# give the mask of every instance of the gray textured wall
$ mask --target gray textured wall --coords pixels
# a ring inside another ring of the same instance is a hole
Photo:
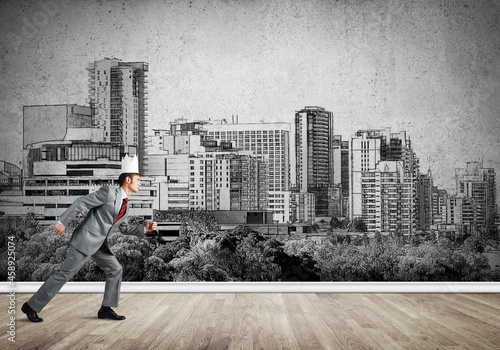
[[[358,129],[391,126],[395,131],[406,130],[413,141],[424,171],[430,166],[440,185],[451,188],[454,167],[463,166],[465,162],[483,159],[485,166],[493,166],[500,175],[500,60],[499,1],[281,1],[222,1],[95,1],[43,0],[37,1],[1,0],[0,5],[0,98],[1,108],[0,158],[17,164],[21,158],[22,105],[70,103],[85,104],[88,93],[86,66],[92,61],[113,56],[129,61],[146,61],[150,63],[149,96],[150,127],[164,127],[177,116],[191,119],[226,118],[238,113],[240,121],[272,120],[293,122],[294,111],[308,105],[320,105],[335,113],[336,133],[347,137]]]

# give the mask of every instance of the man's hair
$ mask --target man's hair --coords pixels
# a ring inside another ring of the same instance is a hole
[[[125,183],[127,177],[130,177],[132,181],[134,175],[135,176],[140,176],[140,174],[138,173],[121,173],[118,179],[120,187]]]

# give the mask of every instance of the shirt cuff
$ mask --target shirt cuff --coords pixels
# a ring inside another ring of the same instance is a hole
[[[65,226],[62,222],[58,220],[57,222],[60,224],[65,227]]]

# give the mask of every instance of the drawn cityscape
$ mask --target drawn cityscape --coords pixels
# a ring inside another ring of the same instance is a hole
[[[268,234],[282,234],[292,232],[311,232],[313,223],[335,220],[338,227],[345,228],[354,222],[361,223],[362,230],[371,233],[411,235],[443,235],[454,238],[475,235],[497,238],[496,176],[494,169],[486,166],[479,160],[464,163],[462,168],[453,169],[456,183],[454,194],[434,186],[432,169],[421,169],[409,135],[404,131],[395,132],[387,128],[359,130],[347,140],[335,133],[335,115],[321,106],[304,106],[291,115],[289,123],[272,121],[246,122],[236,114],[222,119],[196,120],[179,119],[165,123],[163,128],[150,130],[148,124],[148,62],[125,62],[116,58],[105,58],[86,67],[89,80],[89,104],[33,105],[23,107],[23,168],[2,161],[0,210],[8,216],[25,216],[30,213],[43,222],[52,223],[78,197],[95,191],[103,184],[116,184],[122,156],[126,154],[138,155],[142,179],[140,194],[131,200],[131,214],[148,219],[153,218],[153,211],[208,211],[214,213],[222,225],[260,224]]]

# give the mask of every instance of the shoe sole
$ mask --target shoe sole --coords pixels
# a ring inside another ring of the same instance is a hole
[[[98,318],[101,319],[106,319],[106,317],[104,316],[98,315]],[[107,317],[109,318],[107,319],[116,320],[125,320],[125,318],[121,319],[116,319]]]

